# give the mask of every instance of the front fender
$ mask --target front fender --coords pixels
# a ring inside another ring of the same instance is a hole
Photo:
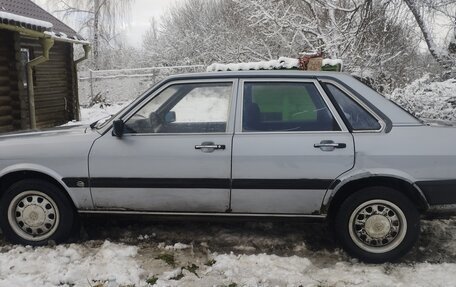
[[[41,173],[51,177],[58,182],[66,189],[67,189],[65,185],[62,180],[62,176],[53,170],[41,165],[30,163],[19,163],[21,164],[16,164],[9,166],[5,168],[0,171],[0,178],[8,174],[15,172],[27,171],[31,171]]]
[[[33,172],[38,173],[47,177],[51,178],[60,185],[61,188],[66,192],[73,202],[76,208],[86,208],[88,209],[93,208],[93,203],[91,199],[90,190],[89,188],[78,188],[77,192],[71,189],[63,182],[62,177],[59,173],[47,167],[38,164],[30,163],[19,163],[3,168],[5,169],[0,170],[0,179],[9,174],[17,172]]]

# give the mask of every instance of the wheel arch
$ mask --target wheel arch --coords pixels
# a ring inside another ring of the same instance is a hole
[[[397,190],[407,196],[418,209],[422,213],[426,211],[429,207],[429,203],[420,188],[412,181],[408,179],[391,175],[369,175],[371,176],[366,176],[354,178],[350,178],[339,182],[332,191],[328,193],[322,206],[321,211],[322,214],[327,214],[329,220],[333,220],[334,216],[344,199],[363,188],[373,186],[380,186],[389,187]]]
[[[35,165],[21,164],[4,169],[0,173],[0,198],[1,198],[5,190],[9,188],[13,184],[21,180],[26,179],[41,179],[49,182],[55,185],[60,188],[71,203],[75,211],[78,210],[76,206],[75,201],[71,196],[69,191],[66,186],[61,179],[62,177],[55,172],[43,166]]]

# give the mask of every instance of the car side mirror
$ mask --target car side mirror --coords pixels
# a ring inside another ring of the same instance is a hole
[[[172,123],[176,121],[176,115],[175,111],[170,111],[166,113],[165,118],[165,122],[168,123]]]
[[[123,120],[119,119],[120,120],[115,120],[113,123],[113,135],[119,138],[121,138],[123,136],[125,123],[124,122]]]

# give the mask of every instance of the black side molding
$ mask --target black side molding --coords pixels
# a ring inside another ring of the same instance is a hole
[[[88,178],[78,177],[69,177],[67,178],[63,178],[62,180],[65,184],[66,186],[71,188],[78,187],[89,187],[89,180]]]
[[[325,190],[330,187],[334,180],[330,179],[233,179],[232,186],[233,189],[298,189],[307,190],[311,189],[320,190],[324,189]]]
[[[224,189],[230,188],[230,180],[222,178],[103,178],[98,177],[90,179],[90,187],[97,188],[201,188]],[[89,179],[75,178],[64,178],[63,180],[68,187],[82,187],[77,184],[77,182],[84,180],[89,183]]]
[[[324,190],[333,188],[341,181],[330,179],[235,179],[231,180],[227,178],[109,178],[105,177],[101,178],[78,178],[63,178],[64,183],[71,188],[83,187],[104,188],[185,188],[230,189],[282,189],[305,190]]]
[[[452,204],[456,204],[456,180],[437,180],[433,181],[419,181],[415,184],[422,190],[430,205],[439,205]]]

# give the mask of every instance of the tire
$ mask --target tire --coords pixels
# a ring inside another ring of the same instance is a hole
[[[5,191],[0,201],[0,226],[7,240],[13,243],[18,244],[35,246],[46,245],[50,240],[59,243],[64,241],[70,236],[75,220],[75,212],[71,202],[60,188],[46,181],[38,179],[25,179],[14,184]]]
[[[380,263],[394,261],[405,255],[415,244],[418,239],[420,231],[420,215],[417,209],[407,196],[398,191],[391,188],[383,187],[370,187],[362,189],[347,197],[338,209],[334,223],[334,229],[336,236],[347,253],[367,263]]]

